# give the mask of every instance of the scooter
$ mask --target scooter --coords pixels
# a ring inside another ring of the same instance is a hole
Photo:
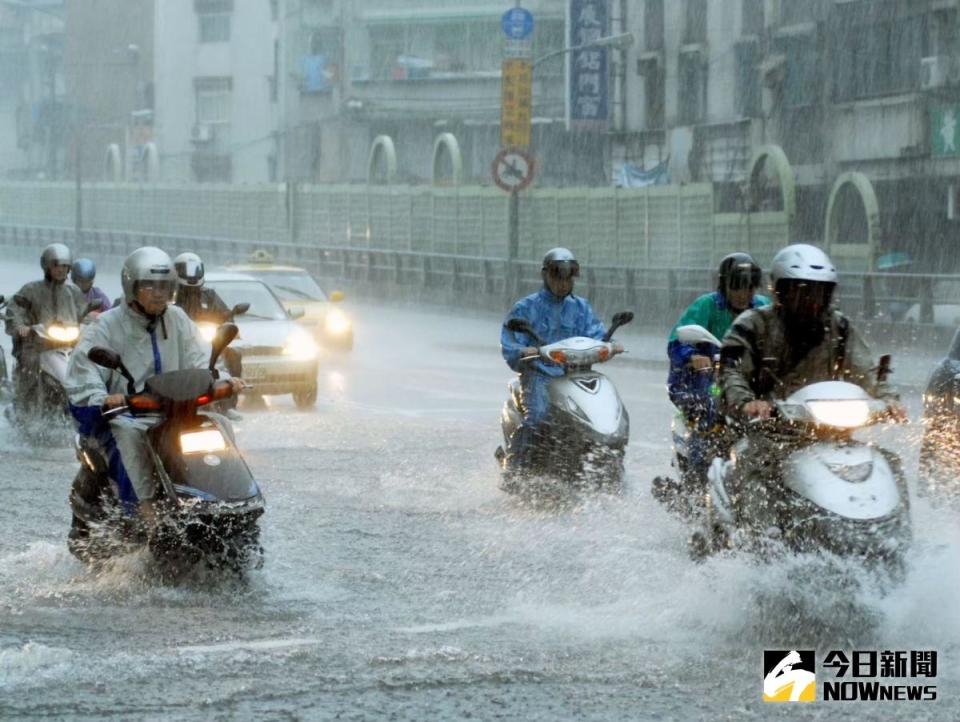
[[[104,422],[120,413],[157,417],[160,421],[146,432],[148,450],[157,478],[156,530],[147,537],[139,518],[126,513],[114,482],[108,477],[108,462],[100,447],[86,436],[76,438],[76,452],[81,465],[69,496],[73,517],[68,543],[71,554],[88,563],[147,546],[155,558],[171,569],[181,569],[203,561],[215,568],[227,567],[239,572],[262,563],[259,521],[266,503],[258,485],[237,448],[232,426],[224,417],[202,409],[233,394],[229,381],[219,380],[215,368],[218,357],[237,334],[236,324],[223,324],[214,338],[209,368],[175,371],[152,376],[139,392],[118,354],[96,346],[87,355],[95,364],[118,372],[127,380],[128,392],[124,406],[100,412]]]
[[[712,366],[699,370],[689,368],[684,370],[683,391],[670,396],[677,409],[671,427],[674,456],[670,464],[678,473],[678,478],[655,476],[651,486],[652,496],[686,520],[701,514],[706,505],[707,471],[713,458],[725,455],[729,449],[730,435],[717,405],[719,401],[719,388],[716,382],[721,341],[700,325],[692,324],[677,328],[677,339],[683,344],[694,347],[697,353],[713,360]]]
[[[749,423],[746,435],[735,445],[729,457],[715,459],[710,467],[707,509],[704,528],[690,536],[690,555],[697,560],[722,549],[737,548],[763,553],[784,548],[799,552],[821,551],[886,563],[891,570],[901,568],[912,538],[907,486],[898,455],[852,438],[855,431],[893,418],[888,403],[871,397],[862,387],[841,380],[813,383],[792,393],[786,400],[774,402],[773,419]],[[761,466],[751,455],[758,453],[770,454]],[[881,375],[888,366],[889,356],[881,360]]]
[[[520,475],[507,470],[505,446],[497,447],[495,455],[501,466],[501,489],[513,493],[523,493],[527,488],[524,477],[543,476],[559,479],[574,488],[619,488],[623,481],[625,448],[629,438],[629,416],[613,383],[603,374],[592,370],[592,365],[610,360],[616,354],[611,339],[615,331],[634,319],[630,311],[614,315],[610,328],[602,340],[585,337],[573,337],[547,345],[525,319],[509,319],[506,324],[509,331],[525,333],[538,344],[537,354],[526,358],[564,367],[565,375],[550,379],[549,388],[549,410],[528,465]],[[523,404],[520,380],[516,377],[508,385],[510,395],[502,410],[501,424],[505,445],[521,425],[523,418]]]
[[[22,427],[32,435],[35,431],[46,437],[53,429],[71,430],[73,426],[65,390],[65,382],[70,355],[79,338],[81,329],[77,324],[54,321],[47,324],[36,324],[30,327],[34,342],[39,348],[38,375],[35,397],[30,399],[15,398],[12,411],[8,406],[8,418]],[[81,316],[81,324],[103,304],[100,300],[94,300],[86,306]],[[41,425],[39,430],[32,429],[36,421]]]

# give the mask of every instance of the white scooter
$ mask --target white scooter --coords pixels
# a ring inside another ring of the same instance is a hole
[[[548,385],[549,409],[542,430],[520,474],[508,471],[505,447],[498,447],[495,454],[503,471],[501,488],[509,492],[523,492],[528,489],[520,477],[543,476],[559,479],[574,487],[617,488],[622,483],[624,455],[629,436],[629,416],[613,383],[603,374],[592,370],[592,365],[607,361],[616,354],[611,339],[614,331],[633,320],[631,311],[615,314],[610,328],[603,340],[584,337],[574,337],[546,345],[525,319],[509,319],[506,326],[510,331],[525,333],[539,345],[536,355],[524,360],[531,361],[539,359],[548,364],[564,366],[565,374],[552,379]],[[503,408],[500,421],[506,445],[523,421],[523,404],[520,380],[516,377],[508,385],[510,396]]]
[[[873,398],[858,385],[841,381],[825,381],[802,387],[783,401],[775,401],[773,419],[749,424],[747,435],[735,445],[728,459],[715,459],[709,471],[706,527],[690,538],[690,553],[696,560],[724,548],[744,548],[760,552],[772,543],[798,552],[823,551],[888,563],[889,567],[899,569],[912,538],[907,487],[898,455],[853,438],[854,431],[892,418],[888,402]],[[765,469],[774,475],[772,479],[745,478],[736,465],[746,462],[757,447],[777,450]],[[756,433],[766,436],[773,444],[751,439]],[[888,371],[889,356],[881,362],[881,376]]]

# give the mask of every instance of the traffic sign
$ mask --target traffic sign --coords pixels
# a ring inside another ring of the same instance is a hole
[[[532,92],[533,70],[532,61],[528,58],[510,58],[504,60],[502,65],[501,122],[501,147],[525,147],[530,146],[532,114]]]
[[[502,18],[502,27],[505,34],[510,40],[522,40],[527,38],[532,34],[534,27],[534,17],[530,11],[519,7],[515,7],[505,12]]]
[[[493,162],[492,167],[493,178],[496,185],[506,192],[513,192],[522,190],[529,186],[533,179],[535,168],[534,158],[525,151],[518,149],[505,149],[500,151]]]

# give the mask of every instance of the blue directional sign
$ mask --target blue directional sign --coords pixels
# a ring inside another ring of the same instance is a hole
[[[534,29],[534,18],[531,12],[523,8],[516,7],[506,11],[502,17],[502,27],[505,34],[510,40],[522,40],[528,38],[532,33]]]

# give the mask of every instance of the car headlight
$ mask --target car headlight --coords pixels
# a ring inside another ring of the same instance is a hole
[[[813,418],[819,423],[840,428],[855,428],[863,425],[870,419],[870,405],[866,400],[854,399],[845,399],[843,400],[822,400],[810,401],[806,404]]]
[[[46,330],[47,335],[55,341],[69,343],[77,340],[79,336],[79,328],[75,326],[51,325]]]
[[[197,324],[199,330],[201,335],[206,342],[211,343],[215,337],[217,329],[216,324],[209,322],[202,322]]]
[[[341,335],[349,331],[351,324],[347,316],[341,310],[330,310],[326,316],[325,325],[327,332],[334,335]]]
[[[283,350],[284,355],[292,357],[297,360],[313,360],[318,354],[318,348],[316,343],[307,332],[301,330],[297,330],[289,336]]]

